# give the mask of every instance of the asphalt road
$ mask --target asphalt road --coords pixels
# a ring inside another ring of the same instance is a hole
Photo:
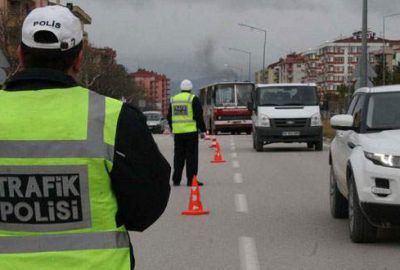
[[[379,242],[374,244],[353,244],[348,237],[347,220],[333,220],[329,212],[329,181],[328,150],[325,146],[324,152],[315,152],[307,149],[305,144],[273,144],[265,147],[264,152],[258,153],[252,149],[251,136],[243,135],[221,135],[217,137],[222,147],[222,154],[227,162],[222,164],[210,164],[214,151],[208,148],[209,141],[200,141],[200,159],[199,180],[206,183],[201,189],[201,199],[205,208],[211,211],[208,216],[182,216],[181,211],[187,209],[190,191],[187,186],[173,187],[169,204],[165,213],[153,226],[143,233],[130,233],[133,242],[138,270],[214,270],[313,269],[356,269],[387,270],[400,268],[400,241],[394,232],[382,232]],[[168,135],[154,135],[161,150],[171,163],[173,159],[173,138]]]

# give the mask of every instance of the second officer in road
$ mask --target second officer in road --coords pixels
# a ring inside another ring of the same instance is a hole
[[[173,97],[172,97],[167,117],[169,125],[174,136],[174,170],[172,179],[174,186],[180,186],[183,168],[186,162],[186,169],[187,185],[191,187],[193,176],[198,174],[198,144],[199,140],[198,131],[204,133],[206,129],[203,118],[203,113],[199,98],[191,93],[193,86],[191,80],[183,80],[180,86],[181,92]],[[200,181],[198,185],[204,185]]]

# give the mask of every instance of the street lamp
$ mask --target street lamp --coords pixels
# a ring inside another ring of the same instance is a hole
[[[260,28],[245,24],[241,23],[240,23],[237,25],[244,27],[250,28],[251,30],[255,30],[260,32],[264,32],[264,40],[263,57],[263,61],[262,70],[263,74],[262,79],[264,83],[265,81],[265,66],[266,48],[266,38],[267,30],[265,29]]]
[[[397,16],[399,16],[400,14],[400,13],[393,13],[395,14],[391,14],[383,16],[383,47],[382,64],[382,84],[385,85],[386,81],[386,57],[385,53],[386,43],[385,34],[386,22],[386,18]]]
[[[240,71],[240,74],[239,81],[242,80],[243,76],[243,69],[241,67],[229,65],[227,64],[225,64],[223,65],[227,68],[236,69]]]
[[[244,53],[248,54],[249,58],[248,75],[248,81],[251,81],[251,52],[249,51],[244,50],[236,48],[229,48],[229,50],[236,51],[243,53]]]

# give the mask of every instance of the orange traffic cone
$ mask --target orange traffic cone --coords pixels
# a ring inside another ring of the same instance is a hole
[[[208,147],[211,148],[215,148],[217,143],[217,141],[215,137],[213,139],[212,137],[212,142],[210,146]]]
[[[225,161],[222,156],[221,154],[220,145],[217,141],[215,148],[215,151],[214,160],[211,161],[211,163],[221,163],[225,162]]]
[[[202,204],[200,196],[200,188],[198,184],[197,177],[195,176],[194,175],[192,183],[188,209],[184,211],[182,211],[182,215],[204,215],[209,214],[209,210],[204,210]]]

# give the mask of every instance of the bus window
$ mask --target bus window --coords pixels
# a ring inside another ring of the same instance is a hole
[[[240,106],[247,106],[250,101],[251,103],[251,99],[252,89],[253,89],[252,85],[242,85],[238,84],[240,85],[236,85],[237,97],[237,105]]]
[[[217,106],[221,106],[236,105],[235,98],[235,96],[234,85],[218,85],[216,90],[215,93],[215,105]]]
[[[207,89],[206,87],[207,97],[207,105],[211,105],[212,98],[213,94],[212,87],[208,87]]]
[[[205,90],[204,88],[200,90],[200,94],[199,97],[201,105],[204,105],[205,104],[206,92],[206,88]]]

